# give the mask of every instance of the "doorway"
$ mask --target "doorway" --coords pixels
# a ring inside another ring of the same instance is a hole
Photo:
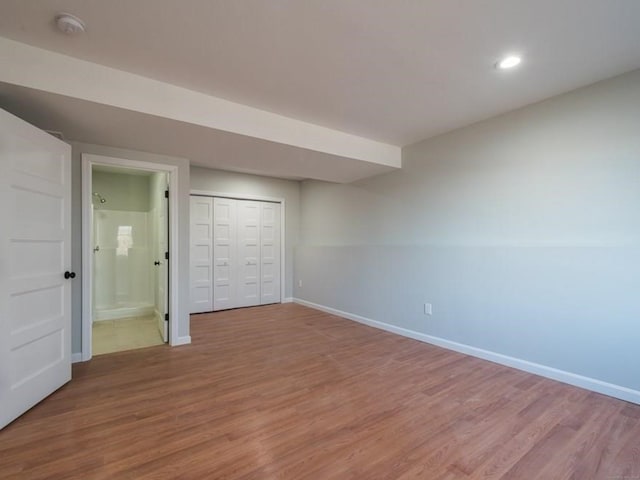
[[[171,267],[170,263],[171,229],[169,209],[173,167],[83,154],[83,265],[83,361],[101,354],[165,344],[171,339]]]

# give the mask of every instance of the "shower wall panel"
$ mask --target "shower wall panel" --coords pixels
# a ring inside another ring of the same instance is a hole
[[[94,211],[94,245],[97,249],[94,254],[94,294],[95,320],[118,318],[152,313],[154,301],[151,265],[153,264],[149,231],[149,213],[101,209]]]

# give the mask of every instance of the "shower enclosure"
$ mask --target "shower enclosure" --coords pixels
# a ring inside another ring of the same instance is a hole
[[[93,295],[94,321],[115,319],[128,317],[152,315],[155,309],[150,266],[153,262],[149,239],[150,233],[149,212],[113,210],[107,207],[107,200],[100,209],[93,207],[94,267]]]

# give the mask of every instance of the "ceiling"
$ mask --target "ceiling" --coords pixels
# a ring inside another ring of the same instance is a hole
[[[0,0],[0,36],[279,114],[392,145],[405,145],[640,67],[639,35],[640,1],[636,0],[321,0],[135,0],[48,0],[44,1]],[[61,10],[80,16],[87,24],[87,33],[73,38],[55,31],[52,19]],[[523,55],[523,65],[512,71],[499,71],[492,67],[502,55],[514,52]],[[145,118],[151,129],[155,120]]]

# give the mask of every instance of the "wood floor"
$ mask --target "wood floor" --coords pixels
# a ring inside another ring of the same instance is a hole
[[[362,479],[578,479],[640,479],[640,407],[628,403],[414,341],[293,304],[286,304],[231,311],[192,317],[192,345],[176,348],[163,346],[105,355],[75,366],[73,381],[0,432],[0,479]]]

